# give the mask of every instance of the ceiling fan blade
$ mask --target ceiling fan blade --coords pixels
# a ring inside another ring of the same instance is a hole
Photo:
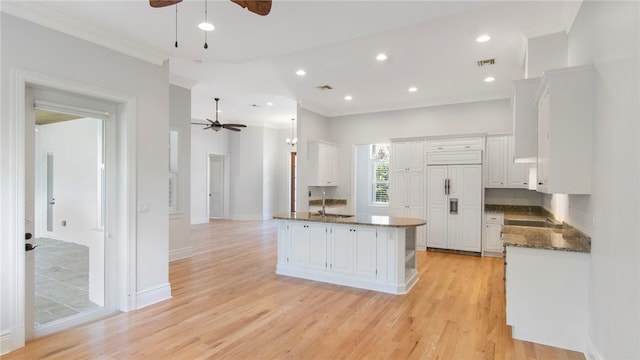
[[[228,123],[230,124],[224,124],[223,127],[231,126],[232,127],[239,127],[246,128],[247,126],[243,124],[234,124]]]
[[[225,127],[227,126],[223,127],[228,130],[237,131],[235,132],[239,132],[242,130],[232,127]]]
[[[272,0],[231,0],[231,1],[252,12],[262,16],[268,15],[271,9]]]
[[[183,0],[149,0],[150,6],[156,8],[164,7],[176,4],[181,2]]]
[[[208,126],[211,125],[207,123],[191,122],[191,123],[191,124],[198,125],[204,125]]]

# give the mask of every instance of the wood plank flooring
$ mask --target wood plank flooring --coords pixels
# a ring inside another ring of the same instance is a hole
[[[419,252],[419,281],[408,295],[391,295],[280,276],[274,274],[276,259],[276,221],[258,222],[215,221],[208,224],[192,226],[192,235],[195,242],[195,254],[192,258],[171,262],[170,277],[173,299],[133,312],[117,314],[106,319],[33,340],[24,348],[3,356],[2,359],[138,359],[354,359],[358,358],[377,359],[585,359],[581,353],[512,340],[509,327],[505,325],[505,310],[502,259],[473,257],[429,252]]]

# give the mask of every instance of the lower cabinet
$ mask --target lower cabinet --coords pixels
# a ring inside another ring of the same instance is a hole
[[[360,226],[298,221],[281,221],[278,230],[278,263],[276,271],[279,274],[397,294],[406,293],[417,280],[417,269],[415,255],[407,262],[405,258],[407,253],[415,254],[415,228],[382,228],[374,226]]]
[[[484,255],[502,256],[503,248],[502,240],[503,218],[503,213],[486,212],[485,215],[485,226],[483,246]]]

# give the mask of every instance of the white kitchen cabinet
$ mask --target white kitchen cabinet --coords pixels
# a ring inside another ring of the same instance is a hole
[[[325,223],[317,223],[291,222],[289,225],[290,238],[288,256],[287,260],[291,265],[318,270],[326,270],[326,238],[327,228]]]
[[[437,139],[430,139],[426,141],[427,147],[426,152],[453,151],[484,150],[484,136],[474,136],[472,137],[451,138]]]
[[[393,171],[422,171],[424,168],[424,141],[409,141],[407,142],[392,142],[391,157],[391,164]]]
[[[470,165],[428,165],[427,173],[427,247],[477,252],[481,252],[482,214],[482,165]]]
[[[410,141],[406,142],[393,142],[391,152],[391,169],[390,198],[389,207],[391,216],[424,219],[424,146],[424,141]],[[417,228],[417,245],[419,249],[426,249],[426,244],[424,227]]]
[[[513,152],[514,158],[524,162],[535,163],[537,155],[537,107],[536,92],[540,85],[541,78],[533,78],[513,81],[513,88],[511,102],[513,114],[513,124],[514,140],[515,146]]]
[[[359,277],[372,278],[376,278],[377,270],[376,266],[377,252],[377,232],[375,228],[367,227],[349,226],[331,225],[331,236],[329,262],[330,271],[348,274],[354,274]]]
[[[588,294],[590,254],[586,253],[507,246],[505,262],[506,298],[506,323],[512,327],[512,338],[576,351],[584,352],[587,337],[586,330],[588,326]]]
[[[400,227],[355,225],[294,220],[296,221],[280,221],[278,225],[278,263],[276,269],[277,274],[285,275],[396,294],[405,294],[416,282],[418,277],[415,250],[415,226]]]
[[[509,136],[507,142],[507,152],[506,156],[507,164],[507,172],[506,187],[511,188],[520,188],[529,189],[529,169],[531,165],[530,163],[515,163],[515,136]]]
[[[592,126],[594,94],[594,78],[592,66],[580,66],[547,71],[543,74],[540,90],[538,94],[538,108],[537,191],[549,194],[557,193],[570,194],[591,194],[592,153]]]
[[[486,140],[486,149],[485,176],[485,188],[501,188],[505,187],[507,171],[506,167],[507,163],[506,159],[508,136],[488,136]]]
[[[420,219],[424,219],[424,204],[425,200],[424,193],[424,171],[400,171],[392,171],[391,183],[390,210],[391,216],[400,217],[407,217]],[[416,238],[418,248],[424,250],[426,246],[424,227],[419,227],[417,230]]]
[[[495,212],[485,212],[485,228],[483,246],[485,256],[486,255],[497,255],[501,256],[503,251],[502,239],[503,219],[503,214]]]
[[[485,188],[528,188],[528,174],[529,164],[519,163],[514,163],[514,136],[501,135],[499,136],[487,136],[487,147],[485,165]]]
[[[335,144],[319,141],[308,142],[309,179],[308,186],[337,186],[337,164],[338,160],[337,155],[337,148]]]

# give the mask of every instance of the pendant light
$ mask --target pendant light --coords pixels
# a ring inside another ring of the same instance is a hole
[[[175,48],[178,48],[178,4],[176,4],[175,7],[175,45],[174,43]]]
[[[215,29],[214,25],[208,22],[208,2],[209,1],[205,0],[205,17],[204,22],[200,23],[198,26],[201,30],[205,31],[205,34],[204,49],[208,49],[207,38],[207,32],[209,32]]]
[[[286,143],[292,146],[292,147],[296,145],[298,141],[297,137],[295,137],[294,127],[295,121],[295,119],[292,119],[292,125],[291,136],[290,138],[286,138]]]

